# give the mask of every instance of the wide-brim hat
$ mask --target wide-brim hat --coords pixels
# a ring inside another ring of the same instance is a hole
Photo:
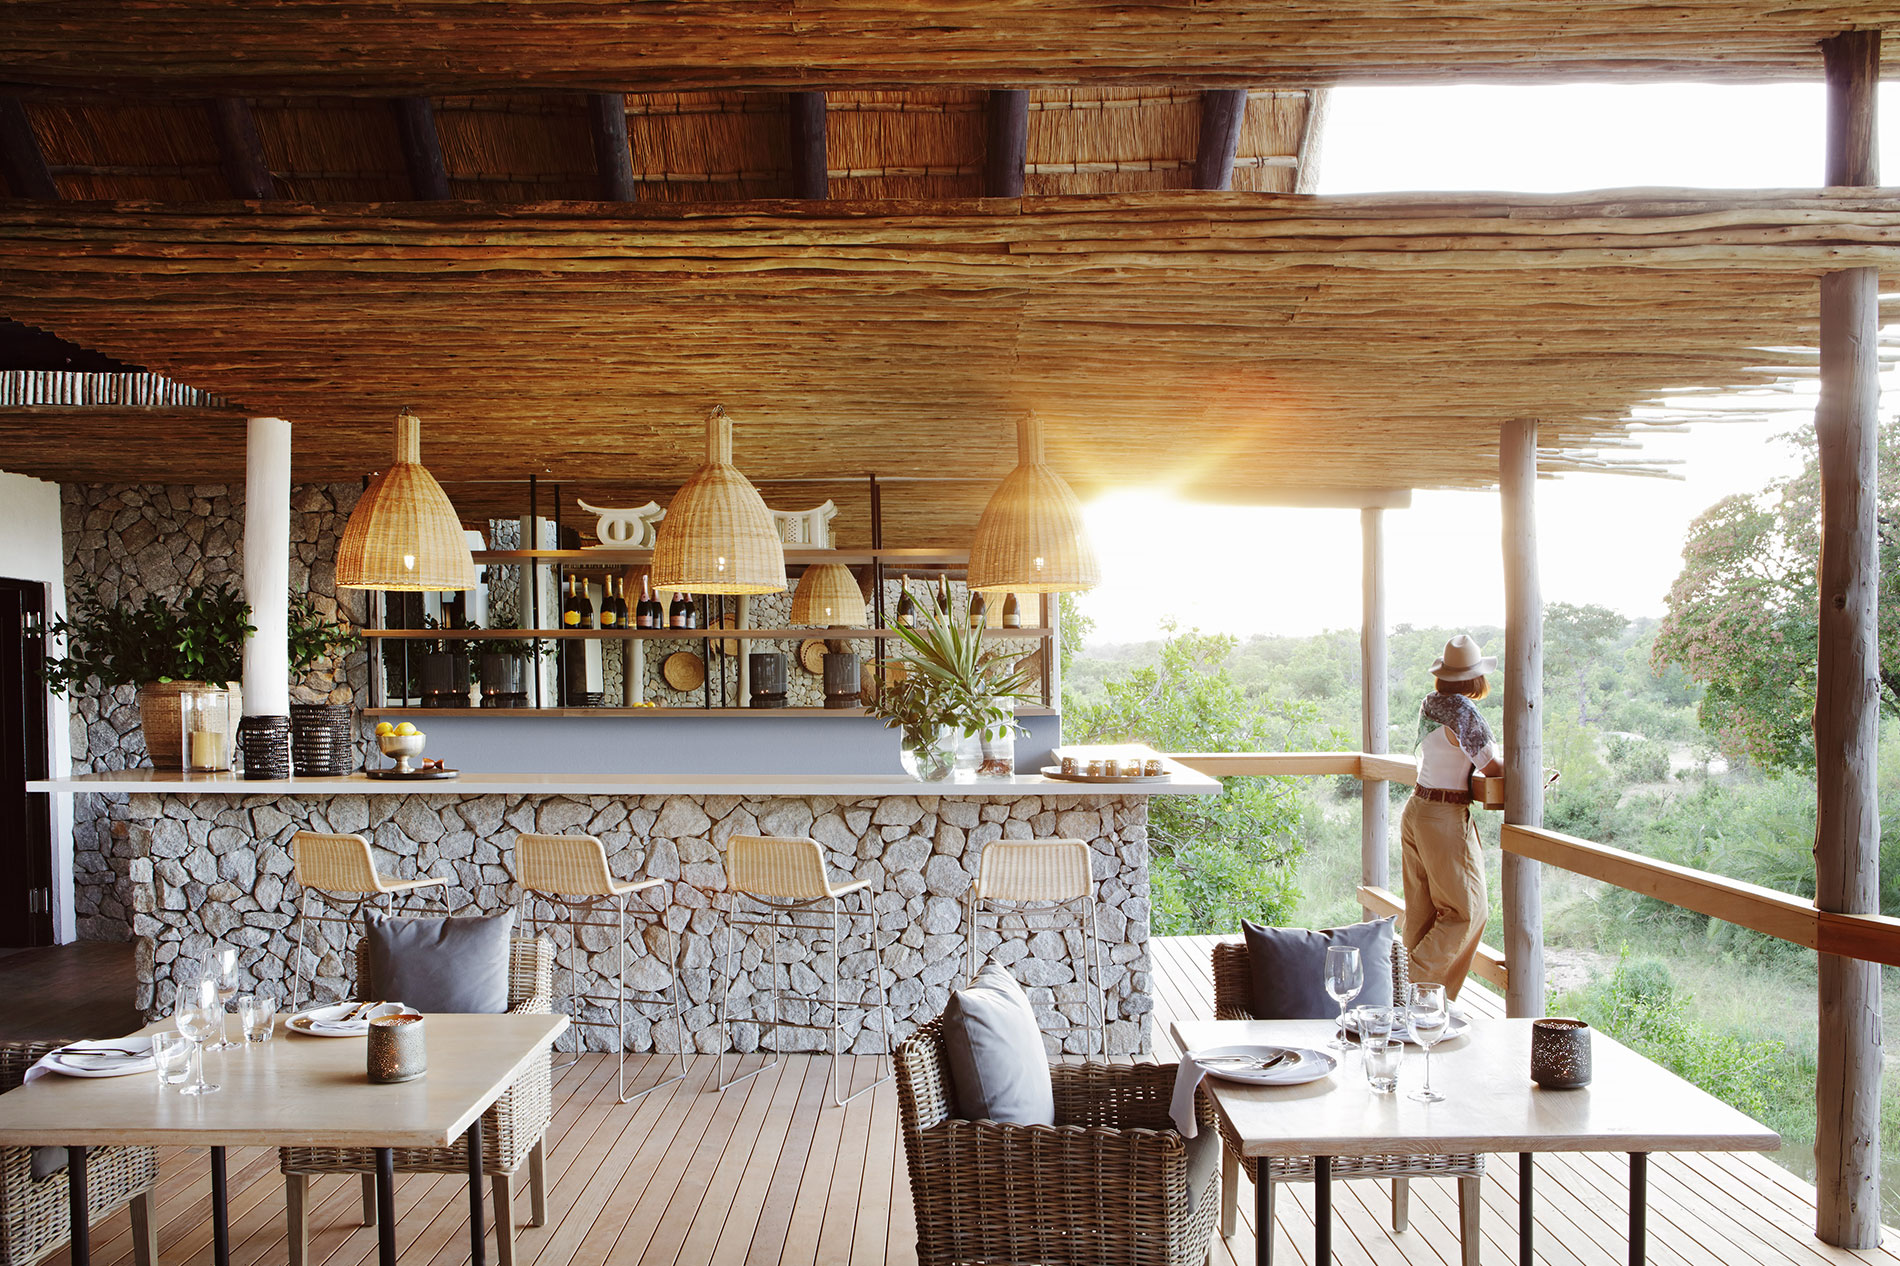
[[[1498,662],[1496,658],[1483,656],[1481,647],[1467,635],[1459,634],[1447,642],[1441,655],[1432,665],[1431,672],[1434,677],[1443,680],[1462,681],[1480,677],[1496,669]]]

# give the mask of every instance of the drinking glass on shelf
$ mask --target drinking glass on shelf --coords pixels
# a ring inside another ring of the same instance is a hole
[[[237,1009],[244,1040],[248,1044],[268,1043],[271,1039],[274,1025],[274,1000],[268,985],[260,985],[250,993],[239,995],[236,1000]]]
[[[201,1095],[216,1092],[221,1087],[206,1080],[204,1063],[207,1040],[222,1031],[224,1012],[218,997],[217,981],[209,973],[194,986],[181,989],[173,1022],[183,1037],[192,1043],[193,1080],[179,1089],[185,1095]]]
[[[1341,1050],[1350,1049],[1346,1039],[1346,1019],[1348,1003],[1359,994],[1364,985],[1364,975],[1359,948],[1350,946],[1327,947],[1325,961],[1325,990],[1339,1007],[1338,1033],[1328,1045],[1330,1049]]]
[[[238,951],[235,947],[223,946],[214,949],[206,968],[207,976],[215,982],[218,1005],[216,1039],[205,1046],[207,1050],[235,1050],[239,1044],[228,1040],[226,1025],[227,1009],[237,994],[240,982],[238,970]]]
[[[178,1086],[187,1080],[191,1065],[191,1044],[181,1035],[159,1032],[151,1036],[151,1049],[158,1081],[161,1086]]]
[[[1443,1101],[1445,1097],[1432,1089],[1430,1071],[1430,1050],[1448,1031],[1450,1014],[1444,985],[1436,983],[1420,983],[1414,986],[1409,1014],[1412,1035],[1424,1052],[1424,1083],[1421,1089],[1408,1096],[1417,1102],[1430,1103]]]

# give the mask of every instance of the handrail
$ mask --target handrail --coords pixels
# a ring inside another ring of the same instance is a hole
[[[1502,991],[1508,989],[1508,968],[1501,952],[1481,943],[1476,951],[1470,972]],[[1357,890],[1360,906],[1381,917],[1396,915],[1403,917],[1404,905],[1402,898],[1382,887],[1361,885]]]
[[[1367,781],[1393,781],[1415,786],[1418,766],[1410,756],[1356,752],[1252,752],[1248,753],[1170,753],[1168,758],[1211,777],[1250,776],[1313,776],[1348,775]]]

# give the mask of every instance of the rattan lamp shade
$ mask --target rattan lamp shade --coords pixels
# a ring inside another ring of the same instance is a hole
[[[459,518],[442,488],[420,463],[420,420],[406,409],[396,420],[394,462],[366,489],[348,521],[339,546],[335,575],[339,587],[404,591],[470,590],[477,584],[474,565]]]
[[[967,581],[971,590],[1043,593],[1085,590],[1100,584],[1100,568],[1085,529],[1080,503],[1065,481],[1044,462],[1041,422],[1033,417],[1019,422],[1019,463],[993,494],[980,517],[970,555]]]
[[[868,621],[862,593],[855,578],[848,567],[839,563],[822,563],[808,566],[799,580],[792,601],[789,623],[795,626],[837,626],[864,627]]]
[[[651,572],[655,589],[704,594],[755,594],[781,592],[787,587],[782,544],[772,515],[753,485],[732,464],[731,422],[722,407],[715,407],[707,417],[707,461],[675,495],[658,527]]]

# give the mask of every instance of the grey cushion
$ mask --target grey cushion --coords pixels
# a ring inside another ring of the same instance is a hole
[[[41,1145],[30,1148],[30,1174],[33,1181],[42,1181],[61,1171],[66,1167],[69,1158],[67,1148],[63,1146],[47,1145]]]
[[[400,1002],[422,1013],[502,1013],[508,1009],[510,943],[514,916],[512,911],[488,917],[409,918],[391,917],[372,911],[366,913],[369,980],[361,990],[366,1000]]]
[[[963,1119],[1049,1125],[1055,1124],[1052,1082],[1039,1026],[1026,994],[1004,965],[988,962],[968,988],[953,991],[944,1015],[944,1038],[959,1115]]]
[[[1203,1194],[1219,1165],[1222,1155],[1222,1138],[1218,1129],[1202,1128],[1194,1138],[1184,1140],[1187,1151],[1188,1213],[1194,1213]],[[1217,1185],[1211,1193],[1211,1198],[1219,1200],[1220,1191]]]
[[[1391,958],[1396,919],[1389,918],[1322,930],[1268,927],[1242,921],[1251,978],[1250,1010],[1257,1019],[1334,1019],[1340,1007],[1326,991],[1324,978],[1326,949],[1340,944],[1359,947],[1365,984],[1348,1006],[1392,1004]]]

